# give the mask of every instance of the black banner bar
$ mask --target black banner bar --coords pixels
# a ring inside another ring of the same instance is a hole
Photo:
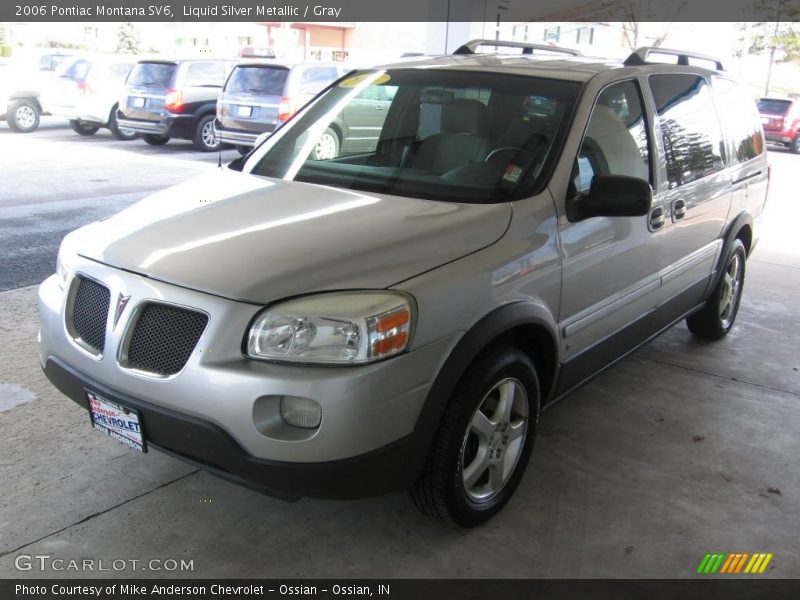
[[[437,580],[378,579],[364,580],[123,580],[116,579],[0,580],[0,597],[4,600],[131,600],[145,598],[188,598],[194,600],[226,599],[245,600],[277,598],[304,598],[321,600],[375,598],[385,600],[457,599],[462,600],[530,600],[559,599],[624,600],[628,599],[645,600],[779,600],[800,598],[800,580],[761,579],[750,575],[730,579],[702,578],[687,580],[493,580],[489,579]]]
[[[639,2],[627,0],[404,0],[400,2],[373,0],[196,0],[4,0],[0,5],[0,21],[35,22],[56,22],[61,21],[94,22],[150,21],[155,22],[238,22],[362,22],[371,21],[394,22],[422,21],[427,22],[514,22],[547,21],[551,22],[698,21],[716,22],[773,21],[777,19],[779,1],[782,21],[797,21],[800,17],[800,0],[664,0],[649,2]]]

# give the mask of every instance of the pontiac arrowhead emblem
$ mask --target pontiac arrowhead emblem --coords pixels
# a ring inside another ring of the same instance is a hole
[[[120,293],[118,296],[114,317],[113,326],[115,328],[121,316],[125,309],[130,298],[130,296],[124,296]]]

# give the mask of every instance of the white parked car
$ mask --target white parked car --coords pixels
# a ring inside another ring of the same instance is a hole
[[[129,140],[137,137],[136,133],[118,126],[116,116],[117,104],[127,77],[137,58],[130,55],[94,55],[76,57],[62,65],[58,70],[55,78],[44,94],[44,99],[51,114],[68,118],[72,128],[76,133],[86,136],[93,135],[102,127],[107,127],[115,138],[122,140]]]
[[[72,57],[60,51],[53,51],[40,54],[32,58],[35,62],[28,60],[10,60],[0,63],[0,120],[6,120],[11,130],[20,133],[29,133],[38,128],[41,114],[49,114],[46,104],[42,102],[41,91],[48,88],[58,66]]]

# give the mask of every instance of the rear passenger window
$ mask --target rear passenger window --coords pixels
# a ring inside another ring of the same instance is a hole
[[[573,169],[572,182],[577,192],[588,192],[595,174],[625,175],[640,178],[652,183],[650,175],[650,147],[648,131],[640,93],[637,83],[631,80],[611,85],[599,95],[588,124],[580,150]]]
[[[724,144],[718,119],[708,85],[702,77],[688,74],[660,74],[650,76],[649,81],[656,105],[665,152],[668,185],[670,189],[703,178],[724,168]]]
[[[185,85],[201,87],[205,86],[214,87],[222,87],[225,74],[223,62],[206,62],[204,63],[196,63],[190,64],[187,70],[185,81]]]
[[[731,151],[730,156],[732,163],[743,163],[761,154],[764,149],[761,124],[754,99],[748,88],[727,79],[717,77],[713,79],[713,87],[716,102]]]

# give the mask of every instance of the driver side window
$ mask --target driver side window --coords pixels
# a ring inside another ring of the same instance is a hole
[[[576,192],[587,193],[595,174],[625,175],[640,178],[652,183],[650,163],[650,147],[649,134],[638,85],[635,81],[631,80],[611,85],[604,89],[598,98],[589,121],[580,150],[573,167],[572,182]]]

